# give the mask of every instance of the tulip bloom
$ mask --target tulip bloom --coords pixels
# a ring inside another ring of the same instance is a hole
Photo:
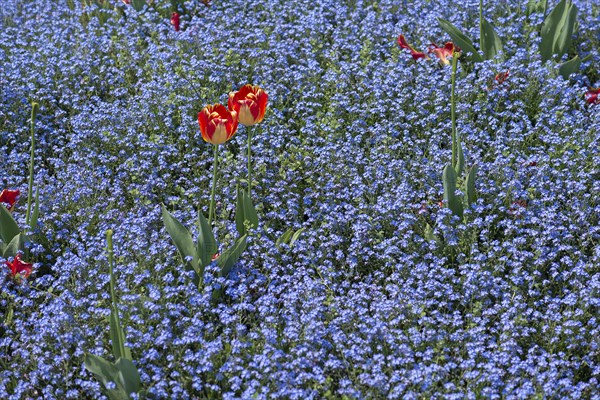
[[[439,58],[440,65],[449,65],[450,61],[446,58],[452,56],[456,52],[460,52],[460,49],[451,42],[447,42],[443,47],[439,47],[433,42],[429,47],[429,53],[432,53]]]
[[[406,49],[410,51],[410,53],[414,60],[417,60],[422,58],[424,59],[428,58],[426,54],[425,53],[416,51],[413,47],[409,45],[405,37],[402,34],[397,38],[397,42],[401,49]]]
[[[268,96],[266,92],[257,86],[247,84],[238,91],[230,93],[228,103],[229,110],[234,111],[239,115],[239,122],[246,126],[251,126],[260,123],[263,119],[266,111]]]
[[[495,80],[497,84],[501,85],[502,84],[506,81],[509,76],[510,72],[510,70],[508,70],[505,72],[498,73],[495,77]]]
[[[14,190],[4,189],[0,194],[0,203],[3,203],[8,204],[8,209],[11,210],[16,202],[17,197],[21,194],[19,190]]]
[[[600,92],[600,88],[589,88],[589,91],[585,93],[585,100],[590,104],[600,104],[600,97],[599,99]]]
[[[177,12],[173,12],[170,21],[173,26],[174,26],[174,30],[178,32],[180,29],[180,16]]]
[[[15,277],[18,275],[23,276],[21,277],[26,278],[31,274],[33,265],[29,263],[23,262],[21,259],[21,255],[19,252],[14,258],[13,262],[11,263],[7,261],[5,263],[9,268],[13,277]]]
[[[234,111],[228,111],[222,104],[206,105],[198,115],[198,120],[202,136],[205,141],[212,144],[217,145],[224,143],[230,139],[236,132],[238,125],[238,114]]]

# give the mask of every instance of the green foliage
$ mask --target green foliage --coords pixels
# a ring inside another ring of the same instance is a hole
[[[455,26],[448,21],[441,18],[437,18],[441,28],[449,34],[453,41],[455,45],[459,47],[465,52],[471,53],[471,58],[476,62],[480,62],[484,60],[475,48],[471,39],[458,30]]]
[[[564,79],[568,79],[571,74],[576,73],[579,69],[581,65],[582,60],[578,57],[580,56],[575,56],[575,57],[561,64],[559,68],[559,73]]]
[[[571,0],[561,0],[545,19],[541,31],[541,41],[539,49],[543,62],[549,60],[555,53],[560,59],[570,48],[575,27],[577,11],[577,7],[573,4]]]
[[[205,267],[212,261],[212,257],[217,253],[218,247],[212,230],[208,222],[200,210],[198,212],[198,234],[196,246],[196,253],[198,257],[201,276],[203,275]]]
[[[545,14],[545,13],[547,6],[547,0],[529,0],[526,7],[526,15],[528,18],[531,14],[536,13],[540,13]]]
[[[303,227],[295,231],[291,228],[290,228],[281,235],[276,241],[276,245],[278,246],[282,244],[288,244],[291,248],[306,228]]]
[[[6,208],[3,204],[0,204],[0,237],[4,243],[9,244],[15,236],[19,235],[20,231],[18,226],[11,214]]]
[[[237,188],[236,217],[235,216],[237,232],[241,235],[246,235],[251,228],[256,228],[258,225],[258,217],[254,206],[250,198],[246,192],[238,187]]]
[[[199,279],[203,278],[199,275],[199,258],[197,254],[197,246],[195,246],[190,232],[174,217],[169,213],[164,205],[162,205],[162,215],[164,224],[166,229],[178,250],[183,263],[187,270],[191,270],[195,271]]]
[[[462,219],[463,215],[463,207],[461,199],[455,194],[457,186],[457,174],[452,165],[448,164],[443,171],[443,176],[444,198],[448,207],[454,214]]]
[[[502,42],[500,38],[495,31],[494,27],[488,22],[485,18],[481,17],[480,24],[480,30],[481,34],[480,39],[480,46],[487,60],[494,59],[497,55],[503,51],[503,47]]]
[[[25,233],[19,233],[18,235],[14,236],[8,244],[3,246],[2,251],[2,255],[4,258],[13,257],[20,251],[22,251],[25,249],[25,245],[29,242],[29,239]]]
[[[233,266],[239,259],[241,255],[247,246],[247,240],[248,234],[244,234],[243,236],[239,237],[233,245],[217,258],[217,263],[220,268],[220,276],[227,276],[231,270]]]
[[[467,203],[468,206],[471,206],[477,199],[475,187],[475,183],[476,175],[478,167],[475,165],[470,170],[465,181],[465,191]]]

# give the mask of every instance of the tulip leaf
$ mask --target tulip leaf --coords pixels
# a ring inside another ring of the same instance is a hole
[[[131,3],[131,4],[135,10],[135,11],[140,12],[144,8],[145,4],[145,0],[132,0]]]
[[[547,7],[547,0],[529,0],[526,9],[526,15],[528,18],[531,14],[536,13],[545,13],[545,11]]]
[[[29,239],[25,233],[20,233],[13,238],[4,249],[2,254],[4,258],[13,257],[20,251],[22,251],[25,249],[25,245],[29,242]]]
[[[467,203],[470,207],[476,201],[475,180],[478,167],[476,165],[471,168],[465,182],[465,190],[467,201]]]
[[[124,389],[127,394],[136,393],[140,390],[141,385],[141,381],[139,373],[137,369],[131,360],[126,358],[119,358],[114,365],[118,368],[118,379],[119,383]]]
[[[276,245],[287,244],[291,238],[294,233],[294,229],[290,228],[280,236],[276,241]]]
[[[10,213],[3,204],[0,204],[0,237],[4,243],[10,243],[11,240],[20,233],[20,231],[17,224]]]
[[[111,307],[110,322],[110,335],[113,352],[113,354],[117,360],[119,358],[124,358],[131,359],[130,349],[124,345],[125,339],[124,331],[121,326],[120,321],[118,314],[118,310],[114,307]]]
[[[39,187],[40,186],[36,187],[35,202],[34,210],[33,210],[30,223],[30,227],[33,231],[37,226],[39,214]]]
[[[232,247],[223,252],[217,259],[217,263],[221,270],[220,275],[224,277],[229,274],[233,266],[239,259],[241,255],[246,248],[247,244],[247,234],[245,234],[238,238]]]
[[[249,227],[254,228],[258,227],[258,217],[255,209],[250,198],[246,192],[238,187],[237,190],[236,213],[236,228],[241,236],[249,233],[247,227],[247,222],[249,223]]]
[[[502,52],[503,48],[502,42],[501,40],[495,31],[493,26],[484,18],[482,16],[481,21],[481,31],[480,46],[484,54],[486,59],[490,60],[495,58],[498,53]]]
[[[194,270],[199,277],[199,262],[194,243],[190,233],[180,222],[169,213],[164,205],[162,205],[162,211],[163,221],[166,229],[177,248],[184,264],[187,270]],[[187,261],[190,257],[192,261]]]
[[[539,49],[543,62],[547,61],[556,53],[559,59],[567,52],[571,44],[576,22],[577,6],[573,5],[571,0],[561,0],[545,19],[542,25],[541,32],[541,41]]]
[[[427,222],[424,231],[424,235],[426,240],[428,241],[432,241],[436,240],[435,235],[434,235],[432,226],[428,223]]]
[[[460,199],[456,196],[455,191],[456,191],[457,175],[452,165],[448,164],[444,169],[443,174],[444,200],[446,201],[448,207],[453,213],[453,214],[462,218],[463,212],[463,207]]]
[[[217,253],[218,247],[212,230],[208,222],[200,210],[198,213],[198,227],[199,227],[197,240],[196,251],[199,261],[199,271],[200,279],[203,280],[204,268],[212,262],[212,257]]]
[[[302,233],[305,229],[305,227],[302,227],[295,232],[290,241],[290,247],[294,245],[294,244],[298,239]]]
[[[453,41],[455,45],[459,47],[464,52],[471,53],[472,60],[479,63],[484,60],[474,47],[473,43],[470,38],[469,38],[461,32],[453,25],[448,21],[441,18],[437,18],[441,28],[449,34]]]
[[[453,167],[458,177],[461,175],[464,167],[464,155],[459,133],[454,136],[453,151]]]
[[[559,68],[559,73],[564,79],[568,79],[571,74],[576,73],[579,69],[581,65],[581,61],[578,56],[575,56],[575,57],[561,64]]]
[[[129,396],[119,379],[120,371],[118,367],[101,357],[91,354],[86,354],[84,360],[85,368],[96,376],[101,381],[105,388],[110,381],[116,384],[116,389],[106,390],[106,393],[109,399],[114,400],[128,400]]]

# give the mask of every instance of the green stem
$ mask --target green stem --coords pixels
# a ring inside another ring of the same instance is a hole
[[[251,175],[252,168],[251,167],[251,135],[252,131],[251,127],[247,127],[247,158],[248,180],[248,196],[251,197],[251,188],[252,184]]]
[[[480,38],[480,50],[484,51],[483,50],[484,48],[483,43],[484,39],[483,38],[483,0],[480,0],[479,5],[479,18]]]
[[[215,212],[215,200],[216,180],[217,176],[218,158],[218,145],[214,145],[214,152],[213,173],[213,177],[211,195],[211,199],[209,211],[209,218],[208,220],[209,226],[212,226],[213,215]]]
[[[32,193],[34,174],[34,161],[35,139],[34,133],[35,129],[35,120],[39,106],[38,103],[32,102],[31,121],[31,144],[30,157],[29,174],[28,197],[28,202],[26,216],[26,223],[29,227],[30,223],[31,210],[32,198]]]
[[[455,166],[457,161],[458,154],[457,153],[457,146],[456,139],[457,141],[456,120],[456,100],[455,96],[456,80],[456,75],[457,65],[459,53],[454,52],[452,58],[452,71],[451,80],[452,84],[451,89],[451,110],[452,132],[452,165]]]

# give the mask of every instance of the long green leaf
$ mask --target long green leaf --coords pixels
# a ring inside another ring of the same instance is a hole
[[[227,276],[230,272],[233,266],[239,259],[241,255],[246,248],[247,244],[247,235],[244,235],[237,239],[233,246],[228,249],[222,254],[217,259],[217,263],[221,270],[220,273],[221,276]]]
[[[453,167],[449,164],[443,169],[443,174],[444,199],[447,203],[448,208],[456,215],[462,218],[463,214],[463,208],[462,204],[460,200],[455,193],[456,189],[457,175]]]
[[[30,223],[30,227],[33,231],[37,226],[39,215],[39,185],[36,189],[35,200],[35,204]]]
[[[484,53],[486,59],[490,60],[495,58],[497,54],[501,53],[503,49],[502,41],[495,31],[493,26],[483,17],[481,20],[482,25],[481,29],[482,37],[480,38],[480,42],[481,48]]]
[[[456,133],[455,137],[455,141],[453,149],[456,154],[455,158],[455,162],[453,166],[455,172],[458,177],[462,174],[464,166],[464,156],[460,135]]]
[[[199,211],[198,218],[198,227],[197,248],[196,252],[199,259],[199,271],[200,279],[203,279],[204,269],[212,260],[212,257],[217,253],[218,247],[212,230],[206,219],[203,215],[201,211]]]
[[[0,204],[0,237],[4,243],[10,243],[12,239],[20,233],[20,231],[17,224],[10,213],[3,204]]]
[[[456,46],[460,47],[463,52],[467,52],[471,53],[471,56],[474,62],[480,62],[484,60],[474,47],[473,42],[465,35],[461,32],[453,25],[448,21],[441,18],[437,18],[441,28],[449,34],[453,41]]]
[[[571,74],[576,73],[579,69],[581,65],[581,61],[578,56],[575,56],[575,57],[561,64],[559,68],[559,73],[564,79],[568,79]]]
[[[250,228],[254,228],[258,227],[258,218],[256,210],[247,192],[244,191],[242,197],[243,199],[244,215],[244,219],[250,222]]]
[[[20,233],[13,238],[8,244],[3,251],[3,258],[14,257],[19,251],[23,251],[25,249],[25,245],[29,242],[29,239],[25,233]]]
[[[91,354],[86,354],[84,358],[84,365],[87,370],[97,376],[101,382],[105,385],[109,382],[116,382],[116,378],[119,371],[117,367],[108,361],[101,357]]]
[[[547,61],[556,53],[559,58],[567,52],[571,44],[576,21],[577,7],[569,0],[561,0],[545,19],[542,26],[541,33],[542,38],[539,49],[543,62]]]
[[[246,227],[246,220],[251,228],[256,228],[258,225],[258,218],[257,213],[251,200],[247,193],[243,190],[238,187],[237,190],[236,213],[236,229],[240,235],[244,235],[249,233]]]
[[[280,236],[276,241],[276,245],[287,244],[291,238],[294,233],[294,229],[290,228]]]
[[[290,247],[294,245],[294,244],[298,239],[302,233],[306,228],[304,227],[302,227],[295,232],[290,241]]]
[[[467,203],[469,206],[475,203],[477,197],[476,196],[475,183],[476,175],[478,167],[476,165],[471,168],[465,182],[465,190],[467,199]]]
[[[162,211],[163,221],[166,229],[177,248],[184,264],[188,270],[193,270],[199,275],[199,269],[198,256],[196,252],[196,247],[194,244],[191,234],[180,222],[169,213],[164,205],[162,205]],[[186,258],[191,258],[191,261],[186,261]]]
[[[118,310],[111,306],[110,323],[110,335],[113,352],[115,359],[124,358],[131,358],[130,352],[127,352],[124,344],[125,340],[125,336],[123,330],[121,326],[120,321],[118,314]]]
[[[129,359],[124,358],[120,358],[116,361],[115,365],[119,371],[118,374],[118,382],[124,389],[129,396],[132,393],[137,393],[140,389],[141,385],[141,381],[139,373],[133,362]]]

